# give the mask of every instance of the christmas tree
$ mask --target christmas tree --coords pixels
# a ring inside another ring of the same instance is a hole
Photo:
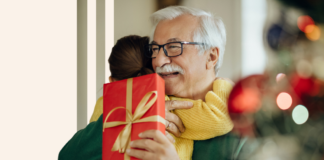
[[[239,159],[259,160],[263,159],[280,160],[324,160],[324,37],[322,33],[324,30],[324,0],[278,0],[282,7],[278,21],[270,25],[265,34],[265,42],[272,51],[268,55],[268,63],[266,71],[261,75],[254,75],[241,79],[234,87],[229,97],[228,104],[230,114],[235,126],[233,131],[243,137],[242,141],[239,147],[240,151]],[[287,16],[288,12],[287,8],[293,8],[301,13],[295,19]]]

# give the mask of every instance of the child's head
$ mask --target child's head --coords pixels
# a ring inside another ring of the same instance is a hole
[[[120,39],[117,42],[113,48],[110,56],[108,60],[110,66],[111,76],[112,77],[109,77],[110,82],[112,82],[118,80],[126,79],[136,77],[142,75],[153,73],[152,65],[151,63],[151,59],[146,58],[144,55],[145,50],[144,46],[149,43],[149,38],[147,37],[142,37],[134,35],[130,35],[132,36],[127,36]]]

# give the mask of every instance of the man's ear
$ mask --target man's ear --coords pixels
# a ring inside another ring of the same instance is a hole
[[[212,69],[214,69],[215,66],[218,61],[219,55],[219,49],[216,47],[212,48],[208,51],[207,55],[208,53],[207,57],[208,56],[206,67],[207,70]]]

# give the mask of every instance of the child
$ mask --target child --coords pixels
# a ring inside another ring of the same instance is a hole
[[[192,156],[194,140],[204,140],[223,135],[231,131],[233,127],[233,125],[227,111],[227,99],[232,88],[232,85],[228,81],[221,79],[216,79],[213,85],[213,91],[209,91],[206,95],[205,102],[201,100],[193,100],[171,96],[166,96],[166,100],[172,100],[191,101],[195,105],[190,109],[182,109],[173,111],[182,121],[187,130],[179,137],[175,137],[175,146],[181,160],[190,160]],[[109,79],[111,83],[118,80],[126,79],[142,75],[153,73],[151,62],[151,59],[145,58],[143,45],[148,44],[148,37],[128,36],[118,40],[112,51],[108,61],[110,66],[111,76]],[[103,112],[102,97],[97,100],[97,102],[92,116],[90,122],[97,120]]]
[[[144,45],[148,43],[149,39],[148,37],[132,36],[128,36],[118,40],[116,44],[113,48],[109,59],[110,69],[112,76],[108,78],[111,82],[124,79],[135,77],[142,75],[153,73],[151,65],[146,66],[150,60],[144,57]],[[59,160],[78,160],[82,159],[91,160],[95,160],[102,159],[102,129],[103,125],[102,121],[103,105],[103,101],[102,97],[97,100],[94,112],[91,119],[89,124],[83,129],[79,130],[65,145],[61,150],[58,157]]]
[[[149,41],[149,37],[142,37],[134,35],[130,35],[119,39],[115,45],[112,49],[110,56],[108,60],[111,76],[109,77],[109,81],[112,82],[116,81],[135,77],[148,74],[154,73],[151,64],[151,60],[144,56],[144,47]],[[90,120],[90,122],[96,121],[100,117],[103,112],[103,97],[101,97],[97,100],[94,111]]]

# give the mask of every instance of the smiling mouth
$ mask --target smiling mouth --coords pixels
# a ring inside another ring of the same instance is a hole
[[[178,75],[180,73],[178,72],[171,72],[169,73],[160,73],[158,74],[162,77],[166,77],[174,75]]]

